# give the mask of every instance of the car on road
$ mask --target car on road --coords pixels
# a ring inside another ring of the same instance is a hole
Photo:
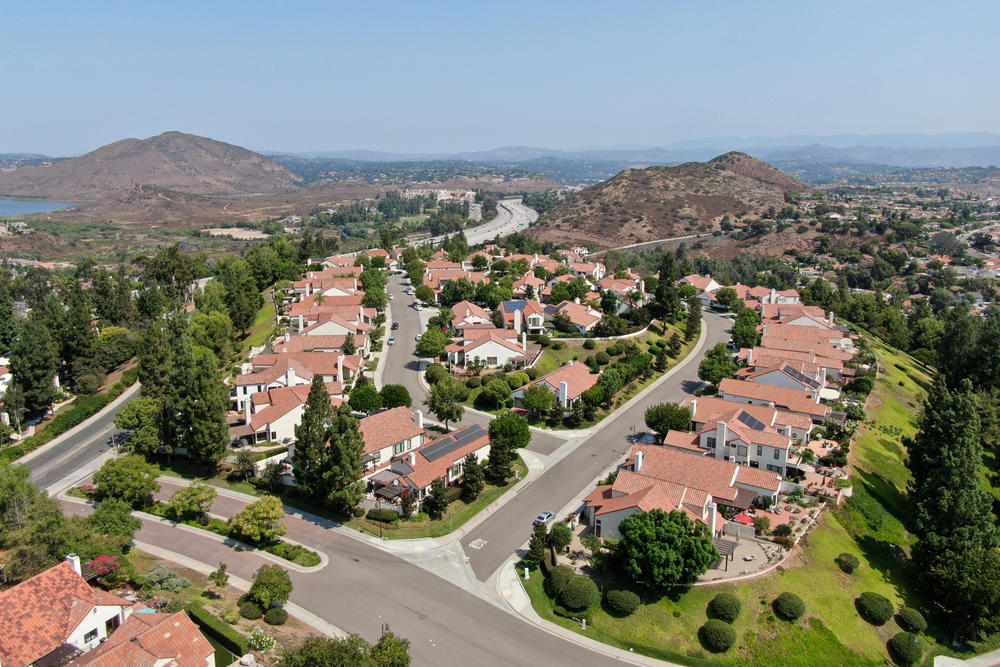
[[[406,290],[406,294],[411,296],[415,294],[415,292],[414,288],[409,288]]]
[[[415,334],[414,340],[419,342],[421,338],[421,336],[422,335],[418,334],[416,336]]]
[[[393,322],[391,326],[391,330],[398,330],[399,326],[399,323],[397,322]]]
[[[534,523],[536,525],[546,525],[552,522],[555,517],[555,513],[551,511],[544,511],[535,518]]]
[[[395,342],[395,338],[393,337],[389,337],[387,341],[388,346],[389,345],[393,345]]]
[[[414,309],[418,311],[422,311],[423,310],[423,306],[418,302],[416,303],[414,303]]]

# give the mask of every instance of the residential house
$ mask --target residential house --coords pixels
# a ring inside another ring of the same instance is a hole
[[[420,448],[394,460],[388,467],[373,474],[369,479],[375,489],[375,495],[393,501],[405,492],[411,493],[418,502],[425,498],[434,480],[441,479],[448,485],[460,482],[464,472],[464,459],[471,453],[480,462],[488,457],[490,446],[489,433],[479,424],[460,428],[452,433],[425,444]]]
[[[365,444],[362,460],[365,470],[364,476],[368,477],[394,459],[406,455],[424,444],[426,436],[423,423],[423,413],[418,410],[415,414],[405,407],[402,406],[385,410],[366,416],[359,420],[359,428]]]
[[[737,409],[742,409],[764,424],[781,433],[787,434],[801,445],[809,441],[814,424],[809,416],[790,412],[766,405],[761,405],[731,401],[712,396],[692,397],[686,398],[682,405],[689,408],[692,414],[691,430],[699,432],[707,425],[715,424],[721,418]]]
[[[69,663],[70,667],[215,667],[215,649],[201,633],[186,612],[158,613],[146,607],[135,611],[107,640],[94,650]]]
[[[530,271],[513,283],[512,292],[515,296],[527,296],[530,286],[532,298],[536,300],[539,298],[546,285],[546,281],[536,277],[532,271]]]
[[[606,273],[606,267],[600,262],[595,263],[585,262],[570,262],[568,265],[574,276],[583,276],[596,282],[602,279]]]
[[[451,328],[460,334],[467,327],[472,327],[478,325],[487,325],[494,326],[490,314],[483,308],[471,302],[463,300],[450,307],[455,316],[451,323]]]
[[[635,280],[630,279],[605,278],[599,281],[599,286],[602,291],[610,291],[618,298],[617,315],[625,315],[630,313],[635,309],[645,304],[644,293],[645,289],[644,282],[640,279]],[[636,299],[632,297],[638,295]]]
[[[230,438],[243,438],[250,444],[267,441],[278,443],[289,443],[295,439],[295,427],[300,424],[306,401],[312,384],[296,384],[298,385],[277,387],[252,394],[249,400],[245,402],[242,423],[230,427]],[[343,386],[340,382],[327,382],[325,386],[333,406],[338,406],[344,402]]]
[[[716,458],[756,468],[762,468],[784,476],[792,442],[790,429],[786,427],[786,433],[781,433],[756,418],[747,410],[737,408],[726,414],[718,416],[717,422],[704,425],[698,432],[700,447]]]
[[[545,308],[536,300],[502,301],[499,307],[504,321],[504,326],[512,329],[516,332],[526,331],[530,334],[537,334],[544,333],[545,323]]]
[[[528,354],[526,336],[522,332],[520,341],[516,331],[492,328],[494,329],[467,329],[462,340],[447,346],[446,350],[449,362],[463,368],[469,360],[479,360],[485,363],[487,368],[497,368],[509,365],[519,367],[526,363]]]
[[[760,310],[762,321],[765,326],[769,323],[791,325],[799,327],[811,327],[825,329],[831,329],[835,327],[832,312],[828,314],[821,308],[817,306],[808,306],[800,304],[774,304],[766,305],[762,304]]]
[[[63,664],[76,656],[96,648],[132,615],[134,603],[102,590],[91,588],[83,578],[80,559],[72,553],[62,562],[0,593],[0,664],[4,667],[21,667]]]
[[[708,292],[717,292],[722,286],[710,276],[706,275],[704,276],[697,274],[691,274],[681,278],[678,282],[679,285],[689,284],[695,287],[699,293]]]
[[[273,388],[310,385],[315,374],[321,375],[324,382],[336,382],[345,384],[359,372],[364,363],[360,356],[337,353],[313,352],[302,352],[286,354],[261,354],[254,358],[253,363],[244,365],[244,372],[233,379],[233,385],[230,395],[236,411],[243,412],[246,408],[246,404],[252,394],[266,391]]]
[[[603,314],[587,305],[583,305],[572,301],[564,301],[554,306],[550,305],[545,307],[546,318],[550,323],[558,316],[565,317],[575,328],[580,335],[587,335],[599,321],[603,318]]]
[[[819,403],[819,392],[810,392],[784,388],[727,378],[721,381],[719,387],[719,397],[726,400],[774,407],[810,417],[815,424],[820,424],[832,415],[830,406]]]
[[[521,400],[527,387],[540,385],[556,395],[558,403],[565,411],[569,411],[585,392],[597,383],[598,375],[591,372],[590,368],[581,363],[574,363],[571,359],[567,364],[553,371],[518,389],[511,394],[516,408],[522,408]]]
[[[270,349],[273,354],[283,354],[305,352],[342,352],[348,340],[348,335],[352,336],[354,349],[352,353],[367,358],[371,350],[369,337],[363,333],[353,334],[309,335],[292,335],[287,332],[271,344]]]

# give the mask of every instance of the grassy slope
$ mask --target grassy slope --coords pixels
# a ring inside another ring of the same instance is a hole
[[[885,642],[899,629],[894,620],[877,629],[861,619],[854,607],[854,599],[865,590],[883,594],[897,605],[914,602],[907,593],[908,577],[894,545],[908,546],[911,541],[901,522],[902,496],[908,478],[900,436],[914,434],[920,399],[929,377],[911,360],[887,348],[876,346],[883,372],[880,376],[868,409],[870,423],[861,428],[852,451],[855,462],[855,493],[874,502],[877,528],[854,505],[824,514],[797,554],[779,572],[744,583],[694,588],[675,601],[667,597],[645,606],[628,619],[615,619],[596,607],[592,612],[592,632],[615,644],[635,647],[637,652],[656,654],[668,648],[680,655],[742,665],[877,665],[886,662]],[[740,597],[744,611],[735,624],[739,638],[735,647],[721,657],[708,655],[697,641],[697,631],[705,619],[704,609],[711,598],[724,590]],[[793,625],[773,619],[769,604],[782,590],[796,593],[806,602],[807,616]],[[863,564],[852,576],[842,573],[833,560],[842,552],[855,553]],[[542,616],[552,617],[551,608],[538,583],[530,592]],[[900,429],[889,434],[878,428],[888,424]],[[567,627],[579,627],[570,621],[556,620]]]

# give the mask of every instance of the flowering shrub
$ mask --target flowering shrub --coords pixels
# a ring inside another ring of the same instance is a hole
[[[263,653],[267,652],[274,648],[276,640],[261,628],[255,627],[251,632],[249,637],[248,644],[251,649]]]

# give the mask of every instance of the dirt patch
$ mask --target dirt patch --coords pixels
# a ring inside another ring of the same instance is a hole
[[[237,239],[264,239],[269,237],[269,235],[261,231],[253,229],[237,228],[213,228],[203,229],[202,232],[215,236],[230,236]]]

